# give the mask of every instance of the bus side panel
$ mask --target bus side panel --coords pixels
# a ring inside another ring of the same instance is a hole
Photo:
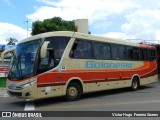
[[[47,72],[42,74],[37,77],[38,85],[38,96],[39,98],[48,97],[60,96],[65,95],[67,86],[69,83],[69,81],[75,78],[79,78],[82,82],[83,90],[84,93],[103,90],[114,89],[119,88],[130,87],[132,82],[132,78],[136,75],[140,78],[140,85],[150,84],[151,83],[155,82],[157,77],[157,73],[156,62],[136,62],[134,61],[129,63],[132,64],[132,68],[120,68],[122,69],[116,68],[111,68],[105,69],[99,68],[95,69],[86,69],[86,60],[77,60],[71,59],[73,60],[68,60],[64,59],[67,61],[62,61],[62,62],[57,71],[55,70]],[[114,62],[112,61],[107,61],[103,60],[103,61],[98,60],[93,62],[99,62],[103,63],[108,62]],[[122,63],[124,62],[122,61],[118,61]],[[61,68],[66,68],[64,69]]]
[[[51,97],[62,96],[63,87],[65,84],[61,79],[61,77],[58,77],[58,74],[56,74],[53,72],[48,72],[38,75],[37,80],[38,93],[36,94],[38,94],[38,98],[46,98]],[[57,79],[61,80],[59,82],[55,80]]]
[[[142,78],[140,82],[140,85],[145,85],[157,82],[158,78],[158,75],[155,75],[150,77],[144,78]]]
[[[86,88],[90,88],[91,89],[87,89],[85,92],[84,90],[85,93],[97,91],[106,90],[114,89],[121,88],[130,87],[131,83],[131,80],[121,80],[117,81],[103,82],[91,83],[87,83],[85,84]]]
[[[78,79],[80,80],[81,79],[85,80],[86,74],[83,73],[85,72],[80,72],[69,70],[66,70],[62,71],[53,71],[47,72],[42,74],[37,77],[37,81],[38,85],[37,84],[38,90],[38,98],[44,98],[51,97],[62,96],[66,94],[66,90],[67,86],[71,80]],[[83,87],[83,82],[82,85]]]

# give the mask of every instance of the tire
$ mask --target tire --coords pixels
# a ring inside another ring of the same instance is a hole
[[[134,77],[132,81],[131,90],[136,91],[139,87],[139,81],[137,77]]]
[[[82,89],[81,88],[77,83],[73,82],[71,82],[68,86],[66,92],[65,99],[68,101],[74,101],[79,99],[82,93]]]

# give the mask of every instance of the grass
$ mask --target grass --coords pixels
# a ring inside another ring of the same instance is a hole
[[[0,87],[6,87],[6,78],[4,77],[0,77]]]

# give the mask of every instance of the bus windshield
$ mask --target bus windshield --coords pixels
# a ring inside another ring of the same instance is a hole
[[[35,63],[36,53],[37,55],[37,49],[38,49],[40,45],[40,41],[42,40],[35,40],[33,41],[22,43],[18,45],[17,44],[15,56],[13,56],[12,61],[10,68],[9,74],[8,75],[8,79],[14,80],[18,80],[33,76],[34,67]]]

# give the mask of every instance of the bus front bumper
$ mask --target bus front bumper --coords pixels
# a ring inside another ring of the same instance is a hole
[[[15,89],[8,87],[7,89],[7,94],[8,92],[9,96],[14,97],[26,99],[36,99],[37,97],[37,85],[30,85],[32,86],[27,86],[26,88],[18,87],[13,88]],[[21,88],[23,89],[20,89]]]

